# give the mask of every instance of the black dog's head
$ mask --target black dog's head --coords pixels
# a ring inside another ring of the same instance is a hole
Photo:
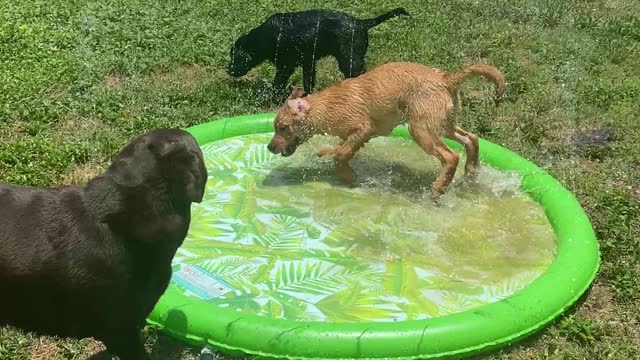
[[[204,164],[202,152],[192,135],[181,129],[158,129],[146,133],[136,138],[126,145],[116,157],[104,176],[110,177],[115,183],[121,187],[152,191],[153,196],[165,195],[175,202],[183,204],[198,203],[202,201],[207,179],[207,171]]]
[[[243,35],[238,38],[231,48],[230,53],[230,62],[227,68],[227,73],[234,77],[240,77],[245,75],[253,68],[259,64],[264,60],[257,51],[255,47],[251,43],[249,35]]]

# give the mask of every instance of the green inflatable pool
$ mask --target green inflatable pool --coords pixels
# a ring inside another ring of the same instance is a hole
[[[204,202],[193,205],[190,231],[174,260],[172,282],[148,319],[150,323],[174,337],[195,345],[211,345],[223,351],[273,358],[306,359],[408,359],[459,357],[487,351],[513,342],[543,327],[575,302],[591,285],[600,263],[598,246],[589,220],[574,197],[555,180],[532,163],[495,144],[480,140],[482,167],[478,181],[470,184],[458,175],[438,207],[429,200],[429,187],[438,170],[438,163],[420,151],[403,126],[396,129],[392,137],[375,139],[351,161],[357,175],[356,187],[338,185],[331,159],[317,159],[312,154],[336,139],[316,138],[289,158],[273,155],[265,149],[272,133],[273,114],[259,114],[218,120],[188,129],[201,145],[209,175]],[[459,152],[457,144],[447,143]]]

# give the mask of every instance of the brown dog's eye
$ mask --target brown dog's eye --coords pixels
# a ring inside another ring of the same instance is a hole
[[[278,128],[279,131],[285,131],[287,130],[287,126],[285,125],[280,125]]]

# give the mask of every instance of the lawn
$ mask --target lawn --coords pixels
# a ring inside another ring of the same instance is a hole
[[[269,65],[263,65],[240,80],[231,81],[223,71],[233,39],[275,12],[321,7],[340,10],[362,17],[371,17],[396,6],[403,6],[414,16],[389,21],[371,31],[368,67],[394,60],[414,61],[452,71],[477,61],[489,62],[502,70],[507,78],[507,99],[498,109],[492,106],[489,83],[472,80],[466,88],[460,120],[463,127],[517,152],[546,169],[576,195],[592,220],[601,246],[603,266],[593,287],[581,303],[538,335],[486,357],[490,359],[623,359],[640,358],[640,123],[640,1],[630,0],[486,0],[310,1],[295,0],[205,1],[116,0],[111,2],[90,0],[0,0],[0,182],[39,186],[49,186],[82,182],[100,172],[127,140],[147,130],[166,126],[185,127],[225,116],[273,110],[262,104],[275,70]],[[38,337],[5,327],[0,330],[0,359],[84,359],[102,350],[101,345],[91,340],[73,341]],[[195,359],[198,349],[186,348],[149,328],[146,334],[155,359]],[[342,79],[334,60],[326,59],[319,64],[318,89]],[[301,84],[299,71],[290,81]]]

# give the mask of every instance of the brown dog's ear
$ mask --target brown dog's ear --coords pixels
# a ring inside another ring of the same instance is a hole
[[[187,174],[187,180],[185,186],[185,192],[189,201],[197,203],[201,203],[203,199],[205,191],[207,178],[208,177],[206,168],[201,158],[193,160],[193,165],[197,170],[194,172]]]
[[[303,118],[307,115],[310,108],[310,104],[306,98],[295,98],[297,99],[287,100],[287,103],[294,116],[299,119]]]
[[[167,167],[167,173],[173,184],[174,189],[181,188],[188,200],[192,202],[201,202],[204,195],[205,185],[207,181],[207,171],[198,146],[193,139],[188,139],[182,136],[169,137],[160,142],[153,142],[149,143],[149,149],[154,153],[161,165]]]
[[[302,98],[304,94],[304,90],[300,87],[294,87],[289,97],[288,96],[288,100],[294,100],[292,99]]]
[[[195,139],[189,134],[183,130],[173,129],[157,129],[140,136],[132,141],[124,147],[104,174],[120,187],[129,188],[156,186],[161,177],[166,181],[170,192],[191,202],[201,202],[204,195],[207,178],[207,172],[203,159],[202,153]]]
[[[176,136],[167,136],[163,137],[159,137],[154,139],[150,139],[147,145],[148,148],[157,158],[162,159],[183,150],[186,150],[185,144]]]
[[[149,144],[150,149],[154,152],[159,160],[170,168],[173,180],[179,183],[178,186],[182,186],[188,201],[193,202],[200,203],[203,199],[207,177],[207,171],[202,158],[195,142],[192,144],[187,144],[184,138],[172,138],[159,144],[153,142]],[[193,149],[198,149],[195,153]]]

